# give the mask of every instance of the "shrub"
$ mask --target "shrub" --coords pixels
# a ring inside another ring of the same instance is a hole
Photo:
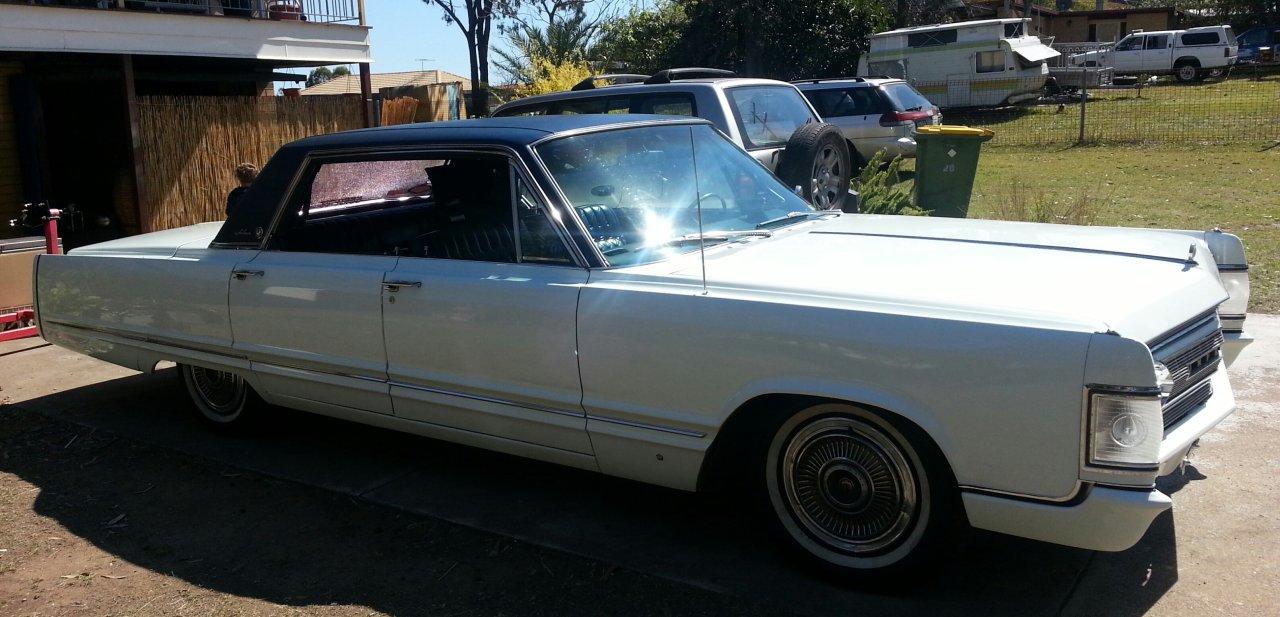
[[[901,157],[895,157],[888,165],[884,164],[884,150],[876,153],[853,181],[853,189],[859,192],[860,213],[875,214],[928,215],[928,211],[922,210],[913,206],[910,186],[901,182],[899,172],[902,161]]]

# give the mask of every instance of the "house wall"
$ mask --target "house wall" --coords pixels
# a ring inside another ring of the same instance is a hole
[[[1105,17],[1066,13],[1053,18],[1049,27],[1050,33],[1055,37],[1055,43],[1078,42],[1090,41],[1090,25],[1105,29],[1107,24],[1116,24],[1117,39],[1135,30],[1166,30],[1175,28],[1171,15],[1164,13],[1137,13]],[[1098,35],[1102,42],[1108,42],[1111,38]]]
[[[0,233],[8,230],[6,222],[18,216],[22,199],[22,191],[17,144],[16,127],[9,83],[9,77],[22,73],[22,65],[14,62],[0,62],[0,229]]]

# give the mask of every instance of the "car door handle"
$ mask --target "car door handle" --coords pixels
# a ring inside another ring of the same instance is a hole
[[[239,280],[245,280],[250,277],[264,277],[265,272],[261,270],[232,270],[232,276]]]
[[[397,292],[403,287],[408,287],[421,288],[422,284],[420,281],[386,281],[383,285],[384,289],[389,292]]]

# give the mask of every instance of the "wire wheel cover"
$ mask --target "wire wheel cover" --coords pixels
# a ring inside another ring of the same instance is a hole
[[[239,412],[245,395],[245,388],[244,381],[239,377],[231,373],[207,369],[199,367],[191,367],[191,378],[196,390],[210,412],[222,416],[230,416]]]
[[[899,447],[876,427],[852,418],[825,418],[802,428],[789,442],[783,454],[782,480],[787,500],[795,518],[814,539],[838,551],[857,554],[875,553],[890,548],[911,530],[917,510],[918,493],[911,467]]]

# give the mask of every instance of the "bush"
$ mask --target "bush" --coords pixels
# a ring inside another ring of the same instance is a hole
[[[911,190],[909,186],[901,182],[899,171],[902,163],[901,157],[895,157],[888,165],[884,164],[884,150],[876,153],[853,181],[853,189],[859,192],[859,206],[862,214],[928,215],[928,212],[915,207],[912,203]]]

